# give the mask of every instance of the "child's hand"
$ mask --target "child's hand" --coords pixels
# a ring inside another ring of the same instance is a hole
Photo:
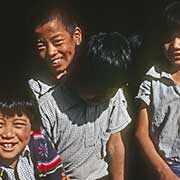
[[[160,180],[180,180],[180,178],[175,175],[177,174],[174,174],[174,173],[171,169],[167,168],[164,168],[160,175]]]
[[[61,174],[62,176],[61,180],[70,180],[70,178],[66,176],[64,172]]]

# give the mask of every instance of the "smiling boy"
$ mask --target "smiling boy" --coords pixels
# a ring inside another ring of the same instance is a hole
[[[46,93],[58,83],[65,80],[69,77],[76,62],[78,51],[82,41],[82,30],[78,24],[73,12],[71,12],[71,8],[67,8],[63,5],[56,3],[55,4],[47,3],[47,5],[43,5],[37,13],[38,15],[35,14],[34,18],[32,18],[33,23],[34,47],[40,63],[43,64],[43,68],[39,69],[39,72],[35,74],[33,78],[29,80],[29,84],[39,102],[39,97],[43,96]]]
[[[8,88],[3,92],[1,87],[0,104],[0,179],[7,180],[23,179],[32,180],[40,179],[47,180],[49,179],[60,180],[58,179],[65,180],[66,178],[64,171],[61,157],[57,155],[56,151],[47,137],[43,135],[39,129],[39,121],[38,112],[34,103],[27,95],[27,91],[20,91],[13,87],[14,93],[9,93]]]
[[[22,116],[18,116],[17,114],[11,117],[12,116],[4,116],[1,112],[0,114],[0,139],[0,152],[1,162],[2,160],[5,164],[9,164],[11,167],[15,168],[16,163],[17,165],[17,159],[18,161],[17,155],[21,153],[22,149],[29,143],[30,139],[30,135],[33,133],[31,129],[31,124],[29,119],[26,114],[22,114]]]

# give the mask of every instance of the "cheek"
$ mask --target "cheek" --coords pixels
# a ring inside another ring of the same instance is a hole
[[[31,129],[29,128],[25,128],[27,129],[23,129],[18,132],[17,131],[17,135],[22,142],[24,143],[28,143],[30,139],[31,135]]]
[[[43,60],[45,60],[46,52],[46,50],[42,50],[44,51],[39,51],[38,53],[39,57]]]
[[[168,51],[170,44],[168,43],[166,43],[163,45],[164,51]]]
[[[168,56],[168,53],[170,45],[169,43],[165,43],[163,46],[163,51],[166,57]]]
[[[61,46],[61,49],[58,50],[61,51],[63,53],[65,54],[63,55],[69,56],[73,56],[75,52],[75,43],[71,41],[70,41],[66,43]]]

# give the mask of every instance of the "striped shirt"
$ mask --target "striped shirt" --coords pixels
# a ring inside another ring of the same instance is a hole
[[[131,119],[127,111],[127,104],[122,89],[119,89],[114,97],[100,105],[94,106],[90,106],[86,104],[73,92],[66,87],[64,83],[61,83],[56,86],[47,88],[47,85],[42,84],[40,81],[30,80],[29,83],[31,88],[35,94],[37,99],[42,117],[43,128],[44,128],[51,138],[63,160],[64,167],[71,180],[92,180],[100,178],[108,174],[107,170],[108,166],[104,159],[106,155],[106,146],[111,134],[116,133],[122,130],[130,123]],[[41,90],[43,90],[43,95],[41,94]],[[46,88],[46,93],[44,92]]]

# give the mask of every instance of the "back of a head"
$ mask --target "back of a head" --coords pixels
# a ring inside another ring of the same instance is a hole
[[[121,34],[117,32],[105,33],[102,33],[102,32],[95,35],[92,35],[89,39],[85,45],[82,55],[83,61],[84,61],[82,69],[84,69],[86,75],[81,77],[85,78],[85,81],[92,84],[106,87],[121,86],[125,84],[127,80],[128,73],[129,67],[131,63],[131,50],[127,39]]]

